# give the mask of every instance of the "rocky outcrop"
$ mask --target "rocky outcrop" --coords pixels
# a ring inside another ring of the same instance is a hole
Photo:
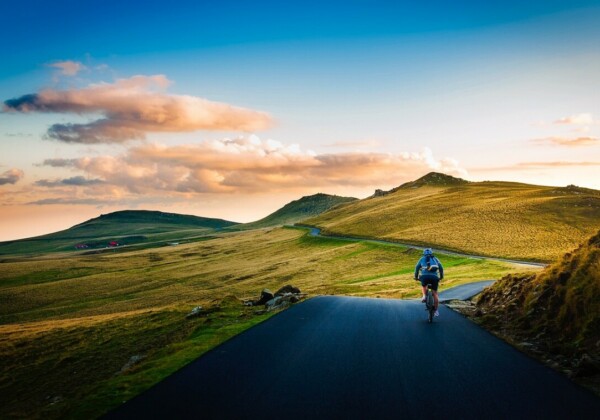
[[[286,285],[281,288],[274,294],[268,289],[263,290],[259,299],[255,300],[248,300],[243,303],[247,306],[259,306],[264,305],[266,311],[270,311],[282,309],[289,306],[291,304],[299,302],[302,299],[306,297],[307,294],[301,293],[300,289],[291,285]]]

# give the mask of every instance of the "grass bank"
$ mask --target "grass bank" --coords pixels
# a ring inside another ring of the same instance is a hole
[[[0,407],[0,417],[95,417],[149,387],[214,346],[270,316],[242,306],[238,299],[256,297],[265,286],[273,290],[290,283],[311,295],[326,294],[400,298],[414,297],[419,293],[411,273],[420,252],[403,247],[311,237],[301,230],[281,228],[220,235],[209,241],[128,252],[69,256],[60,258],[12,258],[0,264],[0,354],[2,361],[0,391],[8,403]],[[512,264],[448,256],[442,258],[447,274],[444,288],[475,280],[499,278],[518,269]],[[184,316],[198,304],[210,309],[204,317],[188,320]]]

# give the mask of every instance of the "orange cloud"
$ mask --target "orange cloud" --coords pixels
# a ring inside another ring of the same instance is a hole
[[[304,151],[297,145],[286,145],[273,140],[262,140],[255,136],[244,138],[217,140],[182,146],[143,145],[129,149],[123,156],[86,157],[77,159],[47,159],[43,164],[47,166],[71,168],[101,182],[84,187],[94,189],[118,188],[122,193],[145,194],[169,194],[180,195],[206,193],[261,193],[333,187],[370,187],[395,186],[431,170],[436,170],[463,176],[467,173],[453,159],[436,159],[428,148],[418,153],[389,154],[371,153],[317,154],[311,151]]]
[[[595,122],[593,117],[591,113],[580,113],[582,114],[571,115],[573,116],[563,117],[553,123],[557,124],[568,124],[587,125],[594,124]]]
[[[571,147],[588,146],[592,146],[600,144],[600,140],[595,137],[581,137],[575,138],[553,137],[548,138],[540,139],[533,140],[534,143],[541,144],[551,144],[555,145]]]
[[[24,177],[24,173],[22,170],[13,168],[1,174],[0,175],[0,185],[13,184],[17,183],[20,180]]]
[[[103,114],[103,118],[84,124],[53,124],[46,133],[49,138],[69,143],[120,143],[130,140],[143,139],[148,132],[188,132],[200,130],[231,130],[254,131],[268,128],[272,122],[271,117],[266,113],[232,106],[224,103],[212,102],[202,98],[185,95],[171,95],[163,92],[171,83],[164,75],[136,76],[127,79],[121,79],[111,84],[104,83],[91,85],[86,88],[60,91],[50,89],[4,101],[4,111],[23,112],[23,113],[40,112],[87,114]]]

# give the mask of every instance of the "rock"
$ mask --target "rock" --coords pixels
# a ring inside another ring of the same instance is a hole
[[[263,290],[260,297],[258,301],[254,302],[254,305],[263,305],[275,297],[275,295],[268,289],[263,289]]]
[[[128,370],[145,358],[145,356],[143,355],[133,355],[125,365],[121,368],[120,373],[122,373]]]
[[[280,304],[282,302],[283,298],[282,299],[281,295],[270,300],[265,303],[266,308],[269,309]]]
[[[379,197],[387,195],[390,192],[379,189],[376,189],[373,195],[373,197]]]
[[[202,315],[203,308],[202,306],[198,306],[194,308],[193,308],[191,312],[190,313],[186,315],[186,319],[194,318],[199,316]]]
[[[287,301],[281,300],[276,304],[269,306],[267,304],[266,309],[269,312],[276,310],[284,309],[285,308],[289,306],[291,304]]]
[[[281,296],[285,294],[291,293],[292,294],[297,294],[301,293],[300,289],[291,285],[286,285],[281,288],[275,293],[275,296]]]

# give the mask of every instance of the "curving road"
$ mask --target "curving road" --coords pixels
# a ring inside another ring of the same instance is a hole
[[[518,419],[591,418],[600,414],[600,399],[575,385],[566,378],[526,356],[453,311],[440,306],[441,316],[432,324],[427,324],[423,305],[417,301],[321,296],[301,303],[217,347],[146,392],[107,415],[109,419],[164,418],[242,419],[247,418],[274,419],[490,419],[503,418]]]
[[[291,227],[309,229],[311,236],[327,238],[355,242],[368,242],[412,248],[423,250],[426,248],[424,247],[411,244],[385,240],[381,239],[372,239],[349,236],[337,235],[321,235],[321,229],[304,225],[305,226],[293,226]],[[449,255],[472,258],[475,259],[481,259],[504,262],[528,266],[545,267],[548,265],[547,264],[535,262],[491,257],[462,253],[436,248],[435,250],[436,254]]]

